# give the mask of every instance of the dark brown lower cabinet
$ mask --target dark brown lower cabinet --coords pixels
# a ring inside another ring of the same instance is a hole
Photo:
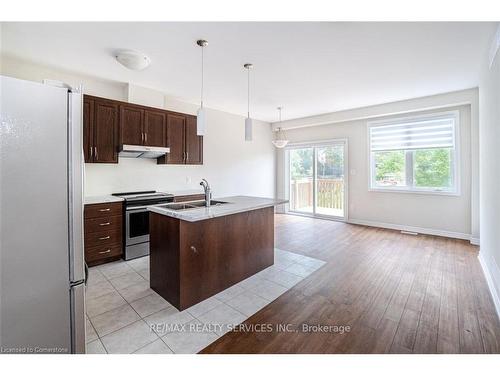
[[[93,204],[85,205],[84,212],[84,229],[85,261],[90,266],[110,262],[121,258],[123,253],[123,205],[120,201],[116,203],[111,203]]]
[[[189,222],[150,212],[150,287],[181,311],[204,300],[270,266],[274,263],[274,208],[270,207],[194,222]]]

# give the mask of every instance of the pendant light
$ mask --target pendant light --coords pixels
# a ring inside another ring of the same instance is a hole
[[[272,142],[276,148],[283,148],[287,145],[289,141],[287,140],[284,132],[281,127],[282,117],[282,107],[278,107],[279,115],[279,125],[277,131],[275,132],[275,136]]]
[[[253,67],[253,64],[249,63],[245,63],[243,68],[247,69],[247,78],[248,90],[247,113],[247,117],[245,120],[245,141],[252,141],[252,120],[250,117],[249,108],[250,110],[250,69],[254,68]]]
[[[206,117],[205,110],[203,106],[203,99],[204,77],[204,49],[208,44],[207,40],[203,40],[199,39],[201,40],[197,40],[197,45],[201,47],[201,92],[200,107],[197,113],[197,136],[205,136],[206,121]]]

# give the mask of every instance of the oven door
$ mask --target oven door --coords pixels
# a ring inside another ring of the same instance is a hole
[[[147,242],[149,241],[149,211],[144,207],[131,207],[126,209],[126,246]]]

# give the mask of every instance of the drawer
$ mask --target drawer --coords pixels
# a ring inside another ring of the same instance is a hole
[[[85,233],[85,248],[89,248],[97,246],[109,246],[123,243],[122,242],[122,230],[115,230],[113,231],[104,231],[88,233]]]
[[[121,243],[120,245],[106,246],[101,246],[89,248],[86,248],[85,253],[85,258],[86,262],[92,264],[105,259],[120,256],[122,255],[122,248]]]
[[[123,206],[122,202],[118,202],[116,203],[107,203],[97,204],[85,205],[84,211],[84,215],[85,219],[94,218],[114,216],[123,214],[122,210]]]
[[[86,219],[84,223],[84,229],[86,234],[89,233],[107,231],[116,231],[122,229],[122,215],[115,215],[117,216],[102,217]]]
[[[205,200],[205,195],[203,194],[199,194],[197,195],[174,196],[174,202],[182,202],[200,200]]]

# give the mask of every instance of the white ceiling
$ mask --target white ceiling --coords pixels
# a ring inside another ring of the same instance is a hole
[[[276,106],[284,105],[283,118],[289,119],[452,91],[477,86],[481,59],[495,27],[494,23],[293,23],[164,23],[3,23],[2,48],[4,53],[40,63],[116,81],[128,82],[156,89],[191,102],[199,101],[200,81],[200,50],[194,42],[200,38],[208,39],[209,44],[205,51],[205,106],[236,113],[246,114],[246,72],[241,65],[247,62],[254,63],[251,108],[252,117],[268,121],[275,121],[277,117]],[[151,57],[152,65],[142,72],[129,71],[114,61],[113,52],[117,49],[138,49]]]

